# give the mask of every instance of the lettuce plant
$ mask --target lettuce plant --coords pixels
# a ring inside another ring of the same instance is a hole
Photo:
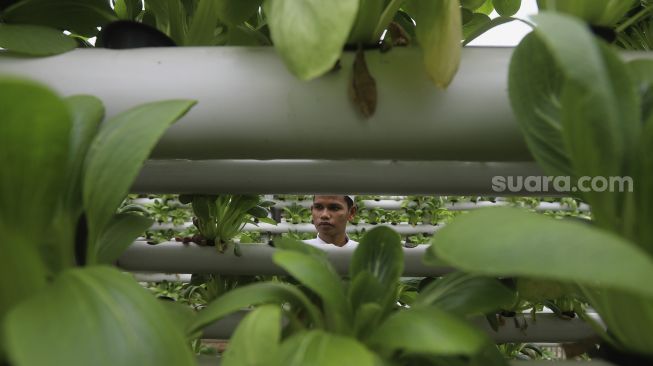
[[[650,224],[653,211],[653,167],[652,163],[653,129],[650,92],[653,79],[653,62],[646,60],[625,62],[608,46],[593,37],[584,24],[567,16],[543,14],[536,16],[537,28],[520,43],[513,56],[510,69],[510,96],[512,105],[531,152],[548,175],[579,177],[633,177],[633,190],[576,193],[592,207],[592,224],[559,220],[511,209],[485,209],[462,216],[435,236],[426,261],[441,261],[471,272],[499,276],[520,276],[574,283],[607,325],[607,331],[596,325],[596,329],[612,346],[652,357],[653,345],[649,330],[653,324],[653,287],[650,282],[653,275],[653,228]]]
[[[277,249],[272,259],[308,290],[308,295],[291,285],[277,282],[264,282],[238,288],[223,295],[197,314],[187,327],[189,333],[196,333],[205,326],[229,314],[251,305],[261,305],[246,316],[235,331],[222,361],[226,365],[327,365],[344,363],[362,365],[392,364],[397,365],[421,364],[430,365],[505,365],[505,361],[485,335],[464,320],[464,316],[487,313],[513,301],[514,294],[493,279],[457,274],[432,284],[413,300],[410,309],[398,308],[399,279],[403,270],[403,254],[399,235],[384,226],[372,230],[363,237],[352,258],[349,271],[349,281],[342,280],[320,249],[289,239],[275,241]],[[314,304],[309,298],[318,298],[318,304]],[[288,320],[282,326],[282,315]]]
[[[42,85],[25,80],[3,77],[0,81],[0,161],[4,174],[0,178],[0,229],[3,239],[0,243],[0,326],[2,333],[0,348],[0,362],[15,365],[155,365],[171,362],[182,365],[193,365],[194,359],[177,324],[156,300],[128,276],[109,266],[131,242],[153,222],[143,216],[116,212],[149,153],[168,126],[182,116],[195,102],[184,100],[175,100],[145,104],[131,109],[101,123],[105,111],[100,101],[90,96],[60,97]],[[41,352],[33,352],[35,342],[41,343]]]
[[[275,202],[263,201],[259,195],[226,195],[198,195],[192,196],[184,195],[180,196],[180,201],[185,204],[191,203],[195,216],[194,223],[206,243],[199,243],[216,247],[222,254],[230,244],[234,244],[234,253],[240,257],[239,245],[233,239],[247,223],[255,224],[259,221],[276,224],[274,220],[268,218],[269,208]]]

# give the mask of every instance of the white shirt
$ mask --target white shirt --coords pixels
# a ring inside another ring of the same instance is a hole
[[[318,234],[318,236],[314,239],[306,240],[302,241],[307,244],[319,247],[323,245],[334,245],[336,244],[329,243],[321,239]],[[347,237],[347,242],[342,246],[355,246],[359,244],[359,243]]]

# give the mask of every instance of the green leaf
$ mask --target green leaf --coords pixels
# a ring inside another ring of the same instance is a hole
[[[0,165],[4,174],[0,175],[0,232],[4,238],[0,242],[3,264],[0,269],[0,326],[9,308],[37,291],[46,284],[46,268],[39,251],[40,244],[46,239],[51,220],[66,179],[66,160],[70,138],[71,116],[63,101],[50,90],[39,84],[26,80],[2,77],[0,81],[0,108],[2,115],[0,126]]]
[[[140,13],[142,12],[143,8],[143,0],[115,0],[114,6],[114,10],[118,17],[123,20],[135,20]]]
[[[214,34],[218,23],[217,10],[217,6],[218,0],[199,0],[198,7],[193,16],[190,23],[189,30],[184,43],[185,46],[211,46],[215,44],[215,39]]]
[[[398,281],[403,271],[403,251],[401,243],[401,237],[395,231],[388,227],[377,227],[366,233],[360,242],[353,255],[350,265],[350,277],[355,278],[360,272],[367,271],[370,273],[384,286],[394,286]]]
[[[280,351],[281,357],[281,365],[288,366],[339,366],[343,365],[372,366],[376,365],[374,354],[353,338],[331,334],[318,330],[312,330],[299,333],[291,337],[282,343]]]
[[[509,94],[512,107],[529,149],[538,163],[546,173],[555,176],[573,176],[569,153],[566,151],[562,134],[560,95],[564,81],[563,75],[556,66],[554,60],[548,52],[544,52],[544,43],[532,33],[525,37],[514,51],[509,68]],[[537,69],[537,74],[531,71]]]
[[[511,208],[493,208],[479,210],[459,217],[440,231],[433,239],[436,244],[429,247],[425,260],[428,264],[434,256],[464,271],[491,276],[524,276],[568,282],[575,282],[589,286],[626,291],[653,297],[653,289],[648,282],[653,276],[653,262],[647,254],[633,244],[611,233],[577,222],[563,221]],[[579,255],[587,259],[579,261]]]
[[[99,365],[159,365],[163,364],[194,365],[195,361],[182,333],[177,329],[165,310],[149,293],[126,275],[107,267],[90,267],[83,269],[74,269],[63,272],[50,286],[19,305],[8,315],[5,328],[7,350],[14,365]],[[39,352],[34,352],[34,344],[39,344]]]
[[[222,358],[221,364],[225,366],[264,366],[276,363],[280,346],[281,326],[281,308],[277,305],[264,305],[254,310],[245,317],[239,324],[231,338],[227,349]]]
[[[77,42],[72,38],[55,29],[42,26],[26,25],[16,25],[0,24],[0,47],[17,54],[33,56],[49,56],[67,52],[77,47]]]
[[[412,5],[411,14],[415,20],[417,40],[422,50],[424,62],[428,74],[434,83],[441,88],[446,88],[452,81],[459,67],[462,49],[461,41],[463,37],[461,13],[458,0],[414,0],[407,5]]]
[[[380,0],[360,0],[357,16],[350,34],[348,38],[348,43],[351,44],[373,45],[380,40],[374,38],[381,35],[376,33],[376,28],[384,8],[386,1]]]
[[[155,1],[149,1],[145,2],[145,11],[154,17],[157,29],[158,29],[167,35],[178,45],[183,45],[185,41],[188,30],[187,17],[187,12],[183,2],[176,0],[159,0]]]
[[[351,328],[351,320],[352,316],[351,312],[340,277],[327,259],[320,257],[309,255],[294,251],[287,251],[281,250],[275,252],[273,256],[273,261],[293,276],[298,281],[320,296],[324,305],[327,322],[327,326],[334,332],[346,334]]]
[[[59,0],[55,1],[47,0],[25,0],[17,3],[7,8],[3,14],[3,18],[6,23],[40,25],[55,28],[61,30],[68,30],[79,35],[90,37],[96,35],[98,31],[97,27],[101,27],[108,23],[117,19],[113,11],[110,7],[108,1],[102,0]]]
[[[335,0],[326,2],[322,0],[268,0],[264,4],[272,39],[277,50],[291,72],[302,80],[309,80],[319,76],[331,70],[340,56],[353,25],[358,11],[359,0]]]
[[[561,95],[563,135],[567,149],[571,159],[575,176],[599,177],[630,176],[633,172],[627,164],[634,155],[641,128],[641,120],[639,99],[633,82],[627,69],[616,53],[607,46],[597,43],[584,24],[570,17],[550,14],[540,14],[534,18],[538,25],[535,32],[543,41],[563,73],[565,80]],[[614,229],[618,224],[614,218],[621,216],[624,203],[624,195],[619,192],[601,192],[590,191],[582,193],[592,208],[593,216],[600,226]]]
[[[480,315],[511,307],[515,300],[516,294],[494,278],[482,277],[456,272],[445,276],[431,283],[422,290],[412,305],[413,307],[424,306],[435,306],[443,310],[463,316]]]
[[[399,311],[390,316],[386,321],[377,328],[366,342],[376,348],[386,351],[402,351],[407,354],[442,355],[473,355],[480,351],[487,340],[483,333],[461,319],[435,307],[423,307]]]
[[[203,335],[199,331],[192,333],[186,333],[193,322],[196,314],[192,308],[186,304],[179,302],[171,301],[167,299],[160,299],[159,301],[175,324],[179,332],[186,335],[186,339],[189,343]]]
[[[471,10],[475,10],[482,6],[486,1],[487,0],[461,0],[461,6],[466,9]]]
[[[66,181],[66,170],[70,139],[71,123],[71,115],[65,103],[50,90],[39,84],[24,80],[11,78],[0,78],[0,109],[2,113],[2,123],[0,123],[0,165],[5,173],[0,178],[0,228],[6,243],[17,237],[25,237],[31,246],[41,243],[52,219],[52,214],[59,200]]]
[[[215,0],[217,4],[217,14],[220,20],[229,25],[233,26],[238,25],[244,22],[257,12],[264,0]]]
[[[355,284],[350,288],[349,296],[352,300],[352,304],[355,308],[364,303],[378,302],[386,312],[396,299],[396,288],[404,267],[404,255],[400,236],[393,229],[386,227],[377,227],[365,234],[352,257],[349,273]],[[359,280],[363,282],[356,284]],[[369,279],[370,275],[374,280]],[[364,272],[365,276],[361,277]]]
[[[150,152],[160,137],[170,125],[182,116],[193,106],[195,102],[183,100],[166,101],[149,103],[133,108],[114,117],[104,123],[98,135],[89,149],[84,173],[83,190],[83,198],[89,226],[89,253],[94,253],[96,242],[124,198],[127,194],[132,183]]]
[[[309,318],[313,323],[315,327],[322,328],[323,324],[319,311],[301,291],[294,286],[281,283],[257,283],[250,285],[237,288],[223,295],[211,303],[205,308],[199,312],[195,320],[191,325],[188,333],[199,331],[204,327],[232,313],[252,305],[267,304],[273,303],[278,304],[288,303],[297,308],[302,308],[306,310]]]
[[[128,214],[116,214],[109,223],[98,241],[96,248],[97,252],[88,254],[89,264],[108,264],[113,265],[124,251],[132,244],[135,239],[153,224],[153,220],[140,215]]]
[[[498,14],[502,16],[507,17],[514,15],[518,12],[521,6],[521,0],[492,0],[493,5]]]
[[[539,10],[550,10],[575,16],[593,25],[608,26],[612,26],[621,21],[628,11],[639,2],[636,0],[575,0],[571,1],[567,0],[537,0]]]

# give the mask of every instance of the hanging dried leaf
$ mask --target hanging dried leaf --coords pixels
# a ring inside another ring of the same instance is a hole
[[[375,80],[370,73],[367,66],[362,48],[359,48],[356,55],[353,67],[353,74],[349,89],[350,93],[350,97],[353,102],[362,115],[366,118],[370,117],[375,113],[377,102],[377,92]]]

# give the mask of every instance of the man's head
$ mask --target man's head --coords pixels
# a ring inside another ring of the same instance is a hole
[[[327,195],[315,195],[313,199],[313,204],[311,207],[312,221],[321,237],[327,239],[337,245],[336,241],[346,243],[346,235],[345,233],[347,222],[353,218],[356,212],[356,208],[351,198],[347,196]]]

